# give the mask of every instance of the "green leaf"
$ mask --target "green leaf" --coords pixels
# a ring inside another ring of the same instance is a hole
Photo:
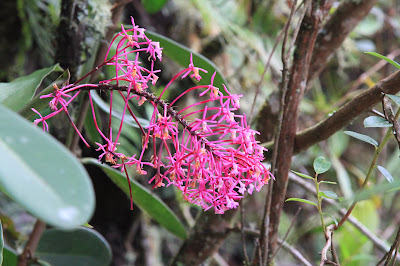
[[[364,127],[391,127],[394,126],[390,123],[384,118],[379,116],[370,116],[365,119],[363,125],[364,123]]]
[[[321,181],[318,183],[323,183],[336,185],[338,183],[331,181]]]
[[[387,57],[375,52],[366,52],[364,53],[369,54],[384,60],[391,64],[397,68],[400,69],[400,64],[388,58]]]
[[[161,10],[162,7],[166,4],[167,0],[142,0],[142,4],[144,8],[145,8],[148,13],[153,14]],[[146,33],[147,35],[147,30]]]
[[[344,133],[355,138],[370,144],[376,147],[379,145],[377,141],[370,137],[366,135],[351,131],[344,131]]]
[[[146,31],[147,36],[154,41],[160,42],[160,46],[164,48],[162,53],[167,56],[176,62],[181,66],[186,68],[189,64],[190,54],[193,53],[193,62],[196,67],[202,68],[208,71],[208,73],[199,72],[202,78],[199,82],[195,82],[199,85],[209,85],[210,83],[211,77],[216,70],[216,75],[213,83],[215,87],[221,88],[220,92],[225,93],[222,88],[222,84],[227,84],[227,83],[218,67],[211,61],[202,55],[197,53],[186,47],[166,37],[150,31]]]
[[[54,138],[33,125],[15,113],[0,105],[0,154],[4,155],[0,161],[0,187],[2,191],[32,214],[47,223],[57,227],[66,228],[75,228],[89,220],[94,210],[95,197],[91,181],[86,171],[74,155],[70,152]]]
[[[385,94],[388,98],[389,98],[398,106],[400,106],[400,96]]]
[[[300,202],[309,204],[313,205],[317,207],[317,204],[311,201],[305,199],[297,198],[289,198],[284,202],[293,201]]]
[[[11,82],[7,83],[0,83],[0,103],[12,110],[17,111],[21,109],[25,104],[31,100],[35,93],[37,89],[45,77],[54,71],[60,71],[62,70],[57,63],[56,65],[36,71],[27,76],[21,77],[16,79]]]
[[[111,250],[110,246],[103,236],[94,230],[85,228],[79,228],[71,231],[67,231],[58,229],[50,229],[45,231],[42,236],[38,245],[35,255],[41,259],[53,265],[61,266],[78,265],[95,266],[110,265],[112,256]]]
[[[388,182],[392,183],[394,182],[394,178],[393,177],[388,170],[383,167],[378,165],[377,167],[378,169],[382,174],[388,181]]]
[[[314,180],[314,178],[308,175],[294,171],[290,171],[297,175],[301,177],[309,179]]]
[[[2,265],[3,259],[3,250],[4,246],[3,231],[1,221],[0,222],[0,265]]]
[[[330,217],[334,222],[337,227],[338,223],[338,222],[336,218],[331,215],[327,213],[323,212],[323,215],[326,215]]]
[[[167,205],[154,195],[147,189],[140,184],[135,179],[130,179],[132,188],[132,192],[133,202],[143,211],[165,228],[178,237],[184,239],[186,238],[186,230],[175,214],[171,211]],[[92,158],[84,158],[80,160],[85,164],[91,164],[100,167],[111,180],[129,197],[129,187],[125,175],[107,165],[99,163],[98,161]]]
[[[327,161],[324,157],[320,156],[315,159],[313,164],[314,170],[317,174],[321,174],[324,173],[329,170],[330,166],[331,166],[330,162]]]
[[[319,194],[319,196],[323,198],[327,198],[336,200],[336,199],[340,201],[341,202],[343,201],[343,197],[338,197],[336,193],[332,191],[320,191]]]
[[[3,266],[17,266],[18,261],[18,257],[17,253],[6,245],[5,244],[3,251]]]
[[[29,120],[37,114],[30,109],[33,108],[40,112],[49,106],[49,102],[51,101],[51,98],[48,98],[40,99],[40,96],[51,93],[55,90],[54,89],[52,85],[51,85],[47,87],[37,95],[31,100],[22,108],[18,111],[19,114],[25,118]]]

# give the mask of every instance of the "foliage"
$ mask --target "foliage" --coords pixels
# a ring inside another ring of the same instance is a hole
[[[190,265],[224,263],[232,265],[281,264],[325,264],[359,265],[395,262],[400,236],[395,216],[398,212],[400,125],[397,120],[400,114],[399,78],[397,16],[394,1],[334,1],[282,1],[143,0],[135,2],[99,0],[73,1],[75,9],[66,9],[62,0],[19,0],[3,8],[10,16],[0,28],[6,49],[1,49],[1,56],[7,58],[0,69],[0,85],[0,210],[0,264],[7,265]],[[58,56],[68,53],[77,65],[66,65]],[[349,106],[343,120],[335,118],[345,106]]]

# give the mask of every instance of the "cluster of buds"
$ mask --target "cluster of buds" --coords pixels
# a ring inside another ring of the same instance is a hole
[[[215,72],[209,85],[199,85],[188,89],[170,103],[162,99],[163,94],[178,77],[184,78],[188,76],[198,81],[202,78],[200,73],[208,71],[194,66],[192,56],[188,68],[182,70],[166,85],[160,95],[156,96],[148,90],[150,84],[155,85],[158,79],[157,73],[161,70],[154,70],[155,61],[162,59],[162,49],[158,42],[154,42],[145,35],[145,29],[136,26],[132,18],[133,29],[125,29],[122,25],[122,31],[114,37],[102,65],[113,65],[116,75],[111,79],[102,81],[98,84],[72,84],[59,88],[55,85],[53,93],[41,97],[44,98],[51,97],[50,106],[53,112],[44,117],[34,110],[40,116],[34,123],[42,123],[44,131],[49,129],[46,120],[61,112],[65,112],[69,118],[68,105],[83,91],[88,91],[95,126],[105,142],[104,144],[96,143],[100,152],[99,160],[104,160],[127,174],[127,167],[135,167],[139,174],[146,175],[150,168],[155,168],[151,172],[156,174],[148,180],[155,187],[174,185],[181,191],[184,199],[200,206],[206,210],[213,208],[218,215],[238,206],[238,202],[244,195],[246,191],[251,194],[254,189],[258,191],[273,176],[263,164],[265,148],[261,147],[255,139],[256,132],[247,125],[246,115],[234,114],[240,108],[239,101],[241,95],[231,94],[224,85],[222,91],[213,85]],[[97,124],[92,97],[90,90],[109,90],[110,100],[110,114],[111,114],[113,97],[122,97],[125,103],[118,133],[113,137],[111,126],[111,115],[107,133],[103,133]],[[130,156],[117,152],[118,142],[126,115],[130,115],[137,123],[143,135],[142,152],[138,155]],[[154,107],[149,126],[142,127],[129,106],[129,102],[136,102],[139,106],[146,102]],[[177,111],[173,106],[179,99],[192,91],[198,93],[200,101]],[[147,57],[150,62],[150,70],[140,63],[141,53],[147,53]],[[110,56],[110,50],[115,42],[116,46],[115,55]],[[148,148],[152,154],[151,158],[145,158]],[[79,131],[78,132],[84,143],[89,146]],[[71,119],[72,126],[77,129]]]

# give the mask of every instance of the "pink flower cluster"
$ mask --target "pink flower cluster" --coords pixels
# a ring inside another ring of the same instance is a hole
[[[162,60],[162,47],[145,36],[145,29],[136,26],[132,18],[133,29],[125,29],[122,25],[122,31],[113,39],[103,65],[111,65],[115,67],[115,77],[96,84],[69,85],[60,89],[56,86],[53,93],[41,98],[52,97],[50,104],[53,113],[35,120],[36,124],[42,121],[44,129],[48,129],[46,120],[62,111],[68,114],[68,105],[82,90],[88,90],[95,125],[106,144],[97,143],[100,153],[99,160],[103,159],[127,174],[126,168],[134,166],[139,174],[146,175],[149,168],[154,168],[155,175],[148,181],[156,187],[174,185],[181,191],[184,199],[207,210],[214,207],[215,212],[221,214],[228,209],[237,208],[239,199],[243,198],[246,191],[251,194],[255,188],[258,192],[272,176],[268,169],[262,164],[264,148],[254,139],[257,133],[247,125],[245,115],[234,114],[240,108],[239,99],[241,95],[231,94],[224,85],[222,91],[213,85],[215,72],[209,85],[199,85],[185,91],[169,104],[160,98],[176,78],[189,76],[197,81],[201,80],[200,72],[208,71],[194,66],[192,55],[188,67],[177,74],[165,87],[158,97],[147,91],[149,84],[156,84],[160,70],[154,70],[155,60]],[[122,97],[125,103],[122,120],[118,131],[114,139],[110,122],[107,135],[101,131],[97,124],[90,90],[108,90],[110,95],[110,113],[111,115],[113,97]],[[142,152],[138,155],[129,156],[117,152],[118,141],[123,125],[124,115],[131,115],[143,132]],[[143,129],[127,103],[135,101],[140,105],[146,102],[153,105],[153,114],[148,127]],[[199,101],[178,111],[172,106],[190,91],[196,91],[199,96]],[[150,69],[143,66],[139,56],[143,53],[148,53]],[[108,59],[113,43],[116,43],[115,55]],[[146,161],[145,157],[149,148],[153,156]],[[83,136],[79,133],[84,142],[88,145]]]

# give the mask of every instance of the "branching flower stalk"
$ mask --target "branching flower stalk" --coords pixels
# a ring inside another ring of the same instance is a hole
[[[155,168],[155,175],[148,181],[153,184],[153,188],[174,185],[181,191],[185,200],[198,205],[207,210],[214,207],[215,213],[222,214],[227,210],[238,207],[238,202],[244,195],[246,191],[251,194],[255,188],[258,192],[273,176],[263,163],[265,150],[254,137],[258,132],[251,129],[247,124],[246,115],[234,114],[240,107],[239,100],[242,95],[231,94],[223,84],[223,92],[213,85],[214,74],[209,85],[200,85],[187,89],[169,104],[161,98],[175,80],[189,76],[199,82],[201,78],[200,73],[208,71],[194,66],[192,55],[188,67],[175,75],[158,96],[149,91],[149,86],[157,83],[159,70],[154,70],[155,62],[162,59],[162,49],[158,42],[154,42],[145,35],[145,29],[135,24],[132,17],[132,29],[126,29],[122,26],[121,32],[114,37],[105,56],[104,62],[75,83],[58,88],[55,84],[53,92],[40,98],[52,98],[49,104],[53,112],[43,117],[38,111],[33,109],[40,117],[33,122],[37,124],[42,123],[43,129],[48,131],[47,120],[62,112],[66,113],[69,118],[68,105],[83,91],[88,91],[94,124],[105,144],[96,143],[100,152],[99,160],[104,160],[125,173],[129,182],[127,168],[134,166],[140,175],[147,175],[145,168]],[[137,123],[143,135],[141,154],[129,156],[116,151],[126,115],[130,115]],[[107,131],[103,133],[97,122],[91,90],[106,91],[110,96],[110,106]],[[97,84],[77,84],[105,64],[115,68],[115,77],[101,81]],[[128,103],[136,103],[140,106],[146,102],[154,107],[148,127],[142,127]],[[124,107],[118,132],[113,135],[111,124],[114,98],[120,96],[124,102]],[[173,108],[177,101],[191,91],[198,93],[199,101],[180,110]],[[70,118],[71,123],[84,143],[89,147],[88,143]],[[141,58],[148,58],[150,69],[142,65]],[[144,157],[148,149],[154,154],[147,161]],[[111,47],[116,47],[115,54],[111,56]],[[133,208],[131,195],[131,209]]]

